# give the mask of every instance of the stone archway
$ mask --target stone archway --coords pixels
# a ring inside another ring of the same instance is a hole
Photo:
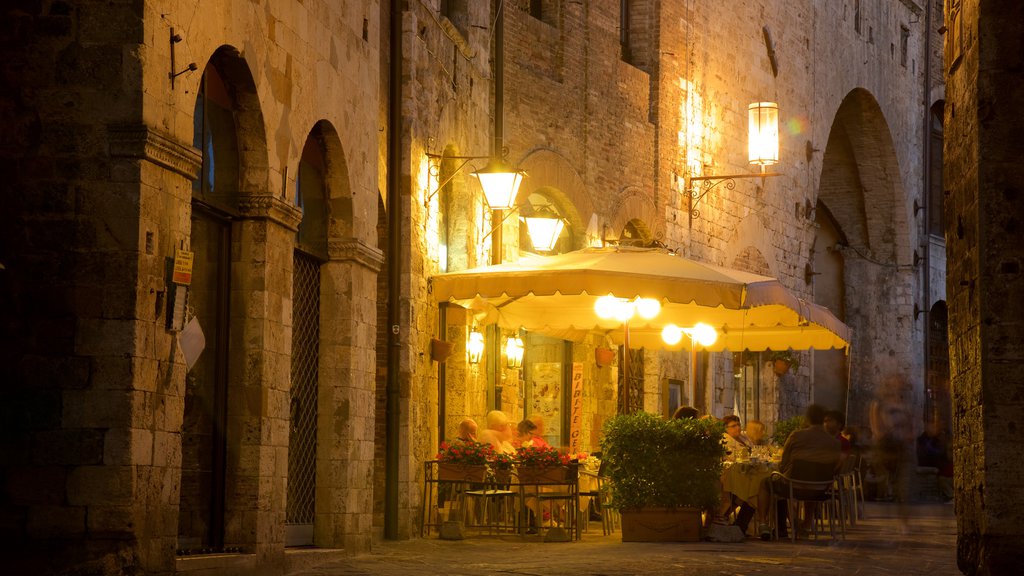
[[[808,270],[808,279],[812,281],[815,301],[830,306],[847,324],[858,327],[852,343],[851,378],[847,392],[849,419],[854,424],[866,423],[866,408],[873,395],[874,385],[885,375],[899,370],[913,377],[918,357],[913,339],[894,340],[890,334],[915,334],[912,300],[899,296],[912,289],[915,279],[912,263],[911,222],[891,134],[881,109],[873,96],[864,89],[855,89],[846,96],[834,118],[823,159],[815,217],[818,225],[812,258],[820,268]],[[838,368],[834,377],[842,377]]]

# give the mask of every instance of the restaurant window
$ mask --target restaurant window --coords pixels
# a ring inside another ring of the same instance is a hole
[[[733,408],[743,422],[761,419],[760,407],[761,397],[760,384],[761,380],[762,354],[755,352],[740,352],[733,354],[733,367],[735,399],[735,404]]]

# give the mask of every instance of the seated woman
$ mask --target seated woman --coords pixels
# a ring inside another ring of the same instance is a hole
[[[727,415],[721,419],[727,428],[722,438],[727,450],[726,461],[730,462],[745,461],[750,452],[751,446],[750,440],[743,434],[739,417],[735,415]],[[721,481],[723,485],[721,493],[722,505],[718,512],[721,518],[738,506],[739,510],[733,523],[746,533],[750,522],[755,513],[754,507],[725,488],[725,475],[729,471],[724,471]]]
[[[751,444],[754,446],[766,446],[770,444],[769,440],[766,435],[766,427],[764,423],[758,420],[748,420],[746,428],[746,436]]]

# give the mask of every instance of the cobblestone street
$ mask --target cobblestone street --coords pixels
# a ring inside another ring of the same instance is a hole
[[[473,536],[461,541],[440,540],[434,537],[401,542],[387,542],[376,545],[373,553],[330,563],[314,569],[293,572],[290,576],[400,576],[432,574],[467,576],[504,574],[521,575],[668,575],[823,575],[888,574],[937,576],[959,574],[956,564],[956,523],[952,505],[933,504],[912,506],[911,530],[903,535],[898,526],[896,505],[868,502],[867,517],[847,532],[845,540],[833,542],[826,537],[818,541],[765,542],[752,538],[739,544],[701,543],[663,544],[622,543],[620,533],[602,536],[599,523],[592,523],[580,542],[550,543],[508,536]]]

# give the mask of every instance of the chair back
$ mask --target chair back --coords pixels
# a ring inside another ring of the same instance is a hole
[[[837,462],[817,462],[802,460],[795,460],[792,464],[789,476],[791,480],[806,482],[820,482],[831,481],[835,475]]]
[[[794,460],[789,477],[791,488],[791,497],[796,500],[809,501],[823,501],[831,498],[830,490],[834,482],[836,464],[799,460]]]

